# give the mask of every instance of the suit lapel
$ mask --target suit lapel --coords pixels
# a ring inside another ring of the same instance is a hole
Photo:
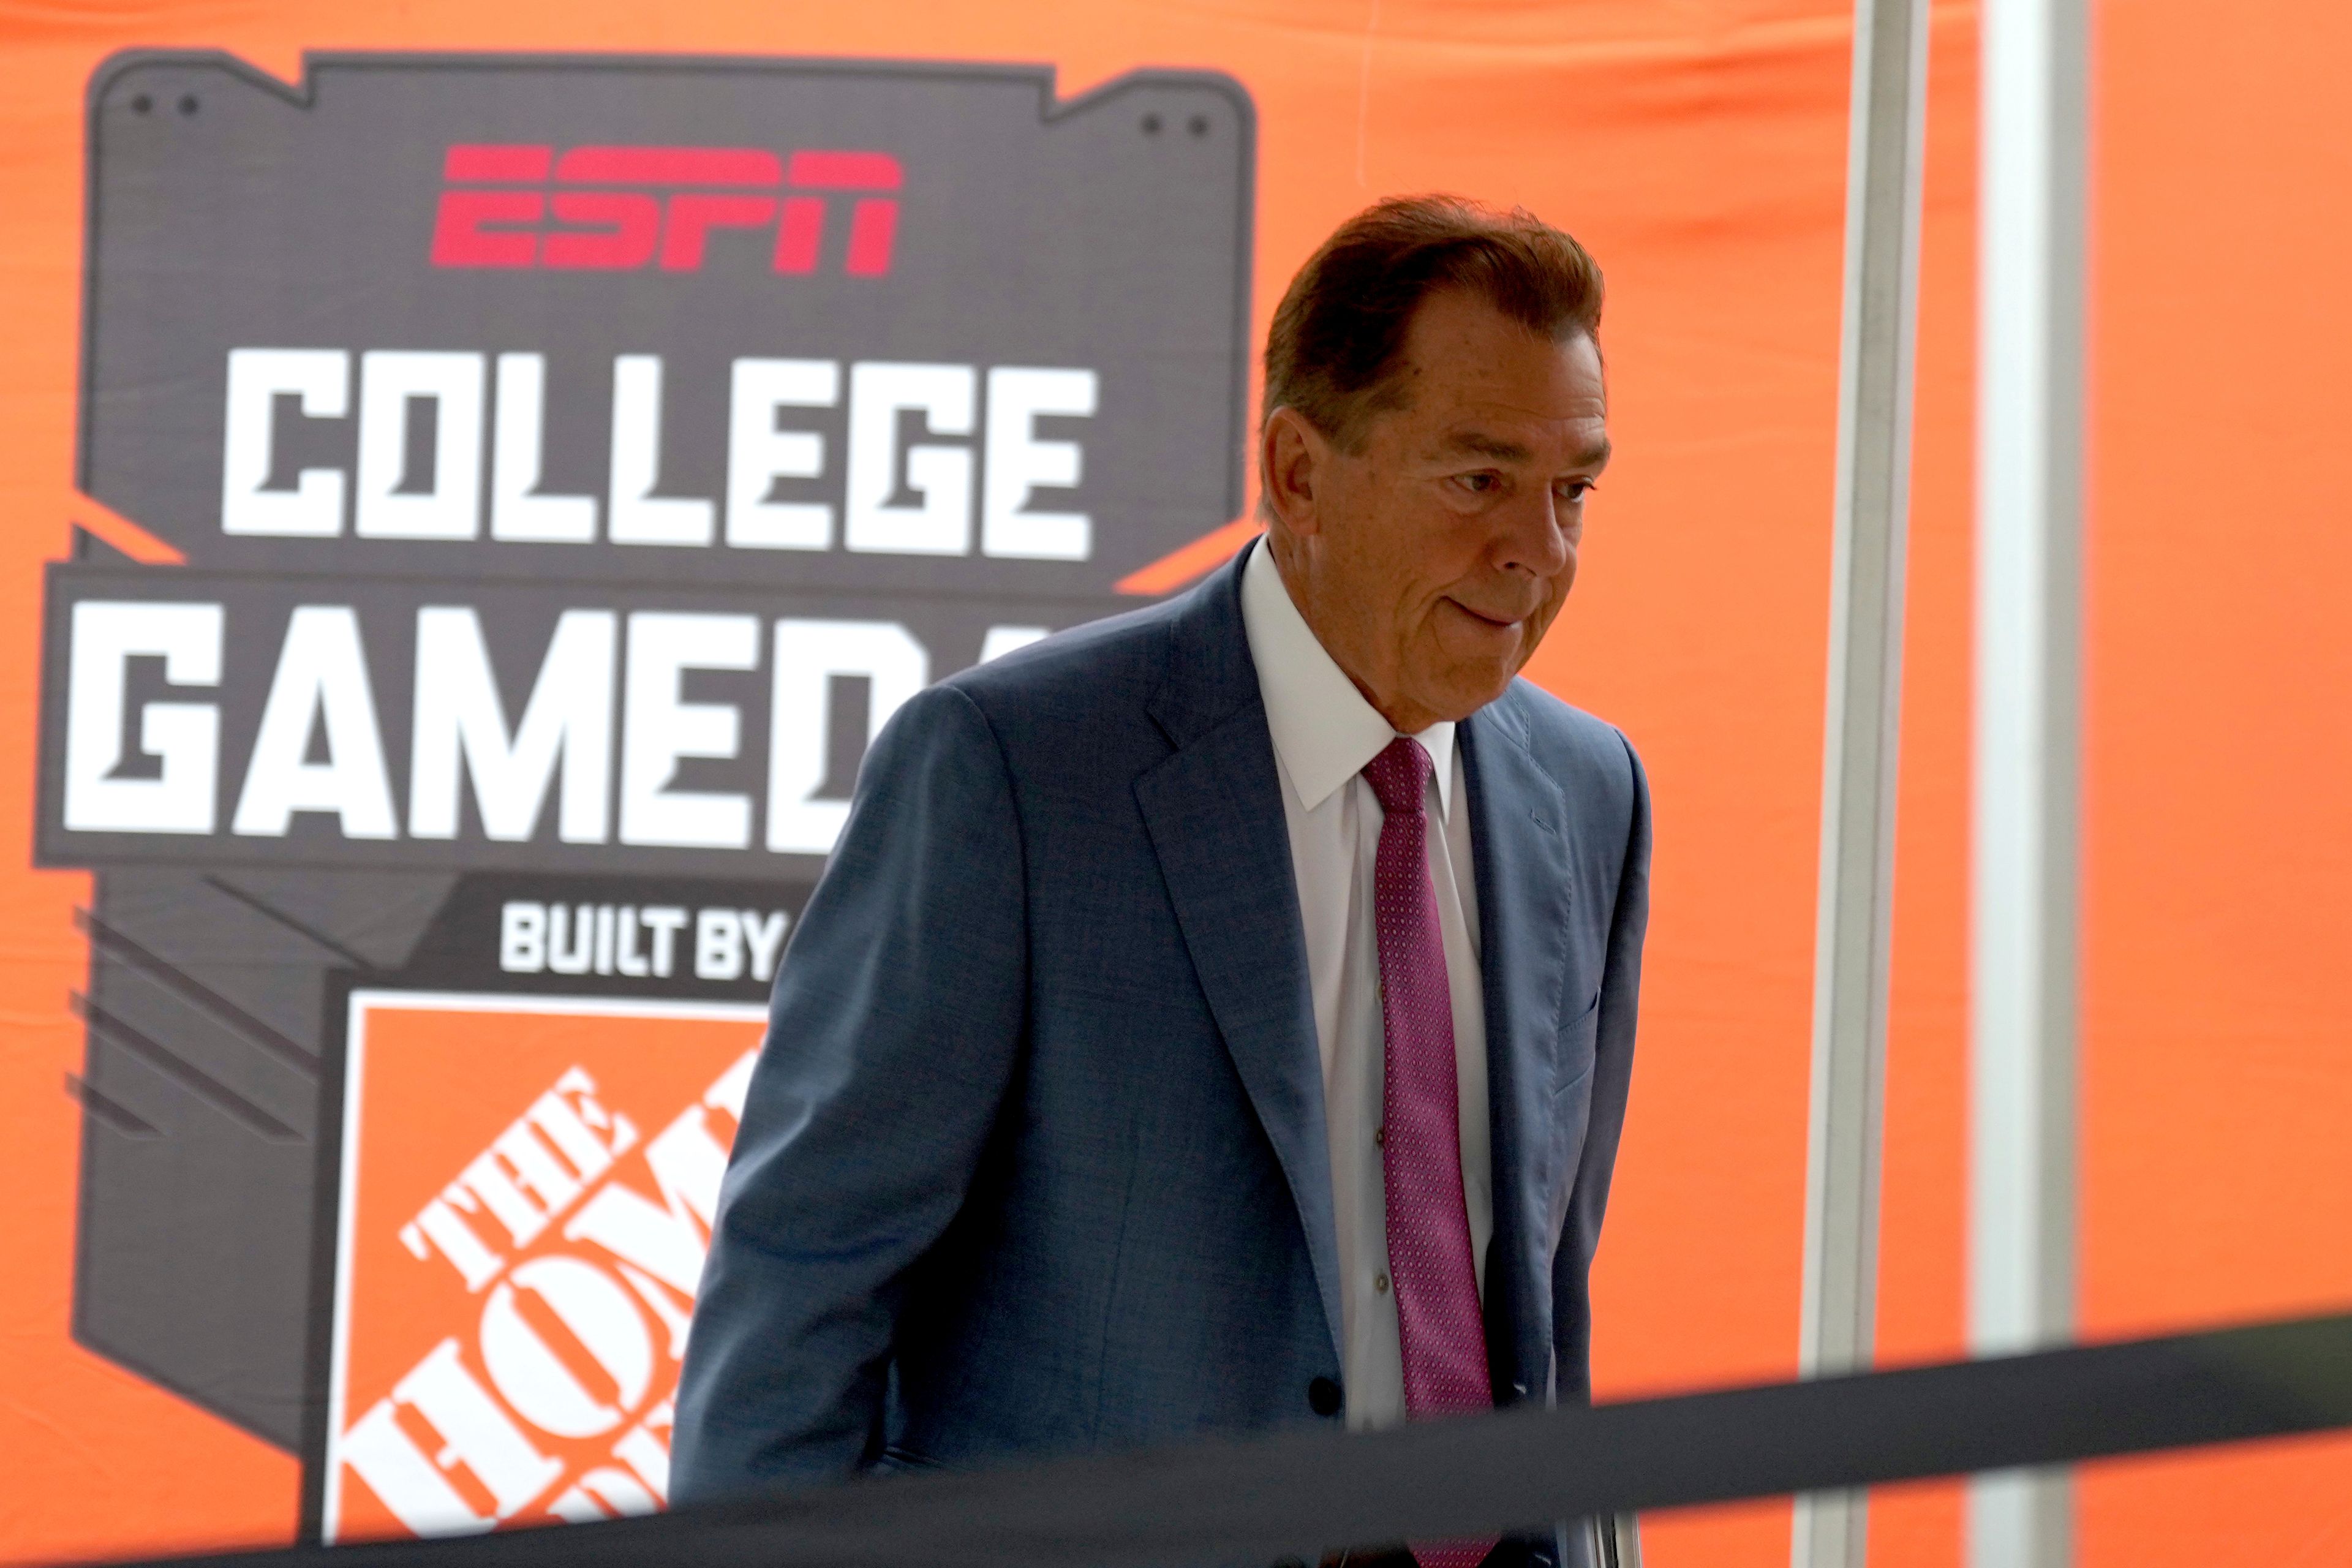
[[[1550,1280],[1538,1273],[1549,1184],[1558,1175],[1542,1168],[1551,1130],[1546,1126],[1568,956],[1570,870],[1564,796],[1529,753],[1513,693],[1509,693],[1465,721],[1458,731],[1470,803],[1487,1042],[1495,1229],[1487,1291],[1490,1323],[1498,1308],[1508,1308],[1507,1336],[1517,1361],[1506,1378],[1497,1367],[1497,1393],[1542,1399],[1549,1371]]]
[[[1239,610],[1240,561],[1203,586],[1171,627],[1171,671],[1150,708],[1177,751],[1137,781],[1134,792],[1201,985],[1254,1109],[1282,1167],[1301,1220],[1337,1355],[1340,1351],[1338,1260],[1321,1072],[1306,952],[1278,773]]]

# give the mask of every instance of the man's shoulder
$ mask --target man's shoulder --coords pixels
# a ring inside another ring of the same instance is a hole
[[[1117,723],[1123,718],[1143,719],[1152,695],[1167,679],[1181,600],[1164,602],[1076,626],[960,672],[940,683],[970,702],[1001,735]]]
[[[1628,807],[1647,789],[1638,754],[1623,731],[1609,721],[1573,706],[1522,678],[1515,679],[1493,705],[1506,730],[1526,748],[1540,770],[1565,788],[1597,789],[1612,798],[1621,796]]]

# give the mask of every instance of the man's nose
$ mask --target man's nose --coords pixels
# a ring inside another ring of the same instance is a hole
[[[1500,510],[1493,563],[1501,569],[1522,571],[1546,580],[1563,571],[1573,554],[1572,510],[1546,487],[1520,499]]]

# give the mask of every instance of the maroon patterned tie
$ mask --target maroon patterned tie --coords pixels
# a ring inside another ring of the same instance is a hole
[[[1385,1039],[1382,1145],[1389,1264],[1398,1313],[1407,1416],[1416,1420],[1492,1408],[1489,1373],[1462,1173],[1458,1091],[1451,998],[1435,898],[1428,872],[1424,803],[1433,764],[1418,742],[1400,736],[1362,770],[1384,812],[1375,866],[1375,904]],[[1411,1551],[1423,1568],[1474,1568],[1496,1543],[1487,1540],[1412,1542]]]

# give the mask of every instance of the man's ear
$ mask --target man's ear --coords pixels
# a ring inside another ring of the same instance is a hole
[[[1318,502],[1320,486],[1327,479],[1333,450],[1330,441],[1297,410],[1286,405],[1275,409],[1268,416],[1262,433],[1260,455],[1263,499],[1282,526],[1294,535],[1310,535],[1319,531]]]

